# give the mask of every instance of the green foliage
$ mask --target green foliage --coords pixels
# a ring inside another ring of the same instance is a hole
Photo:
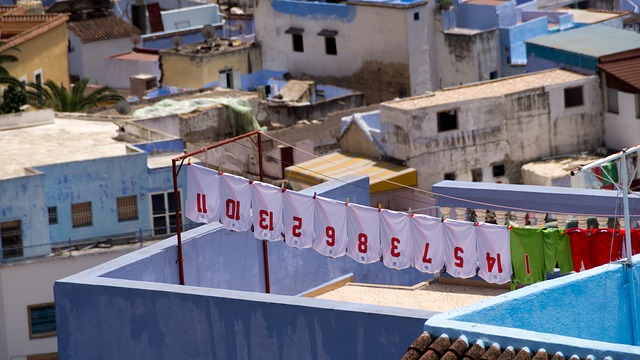
[[[114,90],[109,87],[102,87],[88,94],[85,93],[89,80],[84,78],[74,85],[71,92],[62,84],[59,85],[51,80],[47,80],[44,84],[29,83],[27,93],[28,102],[33,105],[40,108],[50,108],[58,112],[81,112],[96,107],[105,102],[113,102],[125,99]]]
[[[10,75],[8,71],[4,66],[4,64],[8,63],[17,62],[18,60],[17,56],[6,54],[0,54],[0,77],[9,77]]]
[[[19,85],[11,84],[5,90],[3,94],[3,101],[0,105],[0,112],[3,114],[16,113],[21,111],[21,107],[27,103],[27,96],[24,87]]]

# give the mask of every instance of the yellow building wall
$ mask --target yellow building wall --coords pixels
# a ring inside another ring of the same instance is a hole
[[[171,86],[196,89],[213,82],[219,81],[219,71],[226,69],[237,71],[242,75],[257,71],[262,69],[262,64],[260,50],[257,45],[232,51],[219,53],[210,56],[179,54],[172,52],[163,53],[161,57],[163,76],[163,84],[166,86]],[[251,64],[251,69],[249,69],[249,57]]]
[[[13,55],[18,58],[18,62],[3,64],[12,76],[19,79],[25,75],[28,82],[34,82],[34,72],[41,69],[43,82],[50,79],[69,88],[69,66],[67,49],[68,41],[68,32],[66,23],[64,23],[15,47],[19,50],[10,49],[3,52],[5,54]]]

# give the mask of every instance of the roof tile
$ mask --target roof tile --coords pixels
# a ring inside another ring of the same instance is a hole
[[[90,18],[83,20],[69,22],[68,27],[71,32],[79,38],[82,43],[88,43],[115,39],[128,38],[132,36],[141,34],[140,30],[130,23],[123,20],[111,12],[102,16]]]
[[[484,343],[481,341],[479,341],[474,344],[469,349],[464,356],[463,359],[474,360],[479,360],[485,353]]]

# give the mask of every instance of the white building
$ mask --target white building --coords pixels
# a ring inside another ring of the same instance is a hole
[[[262,47],[263,67],[267,69],[288,71],[293,76],[308,75],[324,82],[339,82],[343,86],[366,93],[368,103],[423,93],[433,89],[437,69],[434,48],[434,2],[414,1],[352,1],[345,3],[325,2],[303,2],[283,0],[263,0],[256,3],[255,13],[256,35]]]
[[[401,160],[418,171],[418,187],[426,188],[443,179],[456,180],[514,183],[520,182],[520,168],[523,163],[546,157],[557,156],[598,149],[602,143],[602,106],[598,77],[583,75],[563,70],[551,70],[542,72],[507,78],[437,91],[427,95],[383,103],[380,107],[381,125],[381,142],[388,156]]]
[[[0,360],[29,360],[33,359],[44,360],[58,359],[53,283],[58,280],[96,266],[134,250],[139,249],[140,245],[115,246],[110,249],[96,249],[77,251],[66,251],[54,256],[33,259],[9,263],[1,263],[0,272]]]

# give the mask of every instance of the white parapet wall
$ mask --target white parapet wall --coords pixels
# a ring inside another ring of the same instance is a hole
[[[54,122],[55,114],[53,110],[49,109],[40,110],[16,113],[0,115],[0,131],[18,128],[48,124],[52,124]]]

